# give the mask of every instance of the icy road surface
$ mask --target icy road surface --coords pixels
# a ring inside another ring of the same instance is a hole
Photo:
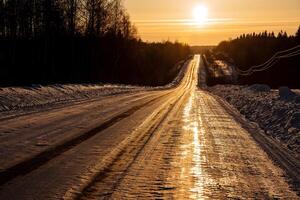
[[[57,109],[34,113],[0,121],[0,199],[161,199],[271,199],[275,198],[290,199],[299,199],[290,188],[283,175],[283,171],[273,163],[267,155],[252,138],[250,133],[243,128],[242,122],[237,122],[220,101],[208,93],[197,88],[199,65],[201,70],[202,64],[200,56],[196,56],[190,62],[186,73],[181,82],[176,88],[148,91],[117,95],[100,99],[96,101],[85,102]]]

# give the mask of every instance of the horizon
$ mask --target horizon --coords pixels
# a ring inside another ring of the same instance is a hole
[[[125,0],[125,6],[130,16],[133,23],[137,28],[139,36],[146,42],[177,41],[193,46],[215,46],[222,41],[235,38],[245,33],[261,32],[265,31],[272,32],[276,34],[282,30],[291,35],[295,34],[300,24],[300,1],[294,0],[287,0],[283,3],[279,0],[261,2],[258,0],[246,0],[242,2],[235,0],[229,0],[225,2],[220,0],[212,2],[205,0],[201,1],[193,0],[178,0],[175,5],[171,0],[166,0],[162,2],[155,0],[149,1]],[[252,15],[255,9],[255,16]]]

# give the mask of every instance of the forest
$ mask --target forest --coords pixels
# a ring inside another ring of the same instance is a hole
[[[300,44],[300,26],[295,35],[288,35],[285,31],[280,31],[277,35],[272,32],[268,32],[244,34],[235,39],[221,42],[214,50],[214,53],[233,63],[238,68],[242,70],[247,70],[252,66],[264,63],[273,56],[276,52],[292,48]],[[282,86],[288,86],[294,88],[300,88],[300,82],[299,76],[300,72],[300,55],[293,57],[282,59],[270,69],[245,76],[239,76],[239,83],[242,84],[264,83],[276,88]]]
[[[186,45],[175,42],[147,43],[142,41],[138,36],[137,30],[131,22],[130,18],[123,5],[122,0],[0,0],[0,85],[4,86],[21,85],[67,83],[113,83],[143,85],[149,85],[153,86],[167,84],[175,77],[179,69],[175,67],[178,62],[187,58],[190,54],[190,48]]]

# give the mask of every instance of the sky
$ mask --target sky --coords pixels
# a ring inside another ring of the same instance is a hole
[[[294,34],[300,25],[300,0],[125,0],[125,7],[130,15],[132,21],[137,28],[139,35],[144,41],[157,42],[166,40],[177,41],[193,45],[216,45],[221,41],[236,37],[244,33],[261,32],[265,30],[277,32],[281,30],[287,31],[288,34]]]

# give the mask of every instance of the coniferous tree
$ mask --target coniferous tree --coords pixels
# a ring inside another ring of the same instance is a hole
[[[300,41],[300,25],[295,35],[297,40]]]

